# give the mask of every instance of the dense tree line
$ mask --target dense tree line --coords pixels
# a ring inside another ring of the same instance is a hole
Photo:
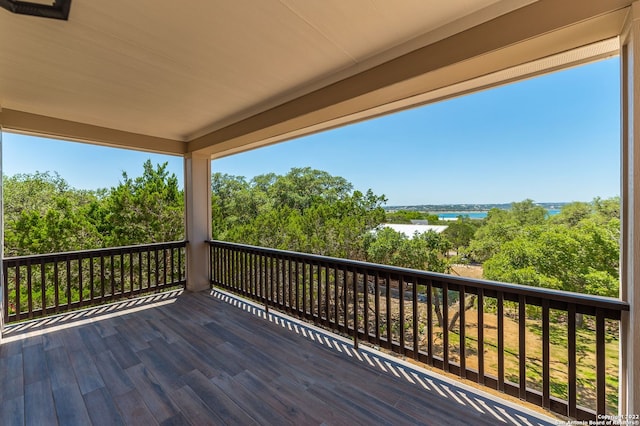
[[[354,189],[351,183],[341,177],[333,176],[326,172],[307,168],[293,168],[285,175],[268,174],[256,176],[252,180],[216,173],[212,177],[213,238],[254,245],[354,259],[365,259],[364,242],[369,232],[384,221],[385,213],[382,206],[386,200],[383,196],[376,195],[370,190],[364,193]]]
[[[183,192],[179,189],[177,177],[168,173],[166,163],[155,167],[148,161],[143,164],[143,174],[133,179],[124,173],[118,187],[93,191],[73,189],[56,173],[21,174],[3,177],[4,224],[5,230],[4,253],[6,257],[43,253],[48,253],[177,240],[182,239],[184,234],[183,218],[184,206]]]
[[[492,209],[484,220],[474,220],[464,217],[445,224],[449,227],[443,234],[427,233],[410,238],[390,229],[378,229],[382,222],[408,223],[411,219],[428,219],[432,224],[438,217],[416,212],[395,212],[386,214],[382,207],[386,201],[384,196],[356,190],[346,179],[309,168],[293,168],[286,175],[264,174],[250,179],[218,173],[212,174],[212,237],[216,239],[448,273],[452,264],[467,261],[483,264],[485,278],[496,280],[613,296],[617,296],[620,228],[619,198],[567,204],[558,215],[549,217],[545,209],[528,200],[513,203],[510,210]],[[184,197],[176,176],[167,172],[167,163],[154,166],[147,160],[139,177],[131,178],[124,173],[117,187],[92,191],[73,189],[56,173],[4,176],[5,257],[176,240],[184,237]]]

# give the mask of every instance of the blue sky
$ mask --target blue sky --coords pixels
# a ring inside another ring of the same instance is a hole
[[[538,202],[589,201],[598,196],[606,198],[619,194],[620,142],[619,77],[619,58],[614,58],[465,96],[213,161],[211,170],[248,177],[270,172],[284,174],[292,167],[312,167],[345,177],[361,190],[371,189],[377,194],[385,194],[392,205],[463,203],[504,203],[530,198]],[[169,170],[182,179],[182,159],[75,143],[43,141],[36,138],[5,133],[3,137],[3,170],[6,175],[56,170],[73,187],[88,189],[116,186],[124,170],[131,176],[140,175],[144,161],[149,157],[155,163],[169,161]]]

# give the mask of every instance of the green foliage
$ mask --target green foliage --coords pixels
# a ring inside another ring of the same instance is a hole
[[[449,241],[443,236],[432,231],[415,235],[411,239],[403,234],[385,227],[368,236],[366,246],[367,260],[376,263],[439,272],[448,272],[450,266],[446,254],[450,247]]]
[[[3,178],[4,215],[5,229],[5,256],[13,256],[89,248],[93,248],[99,241],[99,235],[87,216],[88,207],[96,200],[96,194],[90,191],[82,191],[69,188],[68,184],[57,174],[45,173],[36,173],[32,175],[20,174]]]
[[[401,211],[386,215],[381,206],[387,200],[370,192],[354,191],[352,185],[343,178],[309,168],[294,168],[285,175],[267,174],[250,179],[222,174],[212,174],[212,226],[214,238],[244,243],[441,272],[448,271],[450,264],[449,251],[454,249],[483,264],[485,277],[491,279],[616,297],[618,292],[620,221],[620,198],[595,199],[592,203],[568,203],[557,216],[547,217],[545,210],[530,200],[513,203],[510,210],[492,209],[484,221],[463,218],[447,223],[449,227],[443,234],[427,233],[410,238],[389,229],[370,232],[384,221],[405,222],[415,219],[433,218],[416,211]],[[154,166],[147,160],[141,176],[132,179],[125,174],[117,187],[95,191],[74,190],[56,173],[41,173],[4,177],[5,255],[12,256],[175,240],[184,238],[184,199],[175,176],[167,173],[167,164]]]
[[[418,211],[412,210],[400,210],[393,212],[387,212],[385,222],[390,223],[407,224],[411,223],[411,220],[420,220],[425,219],[424,214]]]
[[[183,238],[183,193],[178,187],[177,178],[166,171],[167,163],[155,167],[148,160],[143,166],[143,175],[133,179],[123,173],[123,180],[118,186],[108,190],[88,191],[72,189],[57,173],[21,174],[4,178],[5,256],[13,256],[79,250],[124,245],[177,240]]]
[[[486,256],[484,264],[484,276],[489,279],[614,297],[618,295],[620,221],[616,216],[619,209],[615,207],[620,202],[615,199],[605,201],[597,199],[591,204],[583,203],[570,203],[555,217],[540,222],[539,215],[524,214],[527,219],[518,226],[513,226],[518,220],[509,212],[500,213],[498,218],[489,218],[485,226],[476,232],[476,239],[470,246],[476,254],[480,253]],[[483,252],[479,249],[491,247]]]
[[[446,238],[450,241],[453,248],[458,252],[463,248],[469,245],[474,236],[476,231],[480,226],[479,221],[470,219],[468,216],[459,216],[457,220],[447,222],[447,228],[443,233]]]
[[[385,216],[381,205],[386,201],[384,196],[377,196],[370,190],[365,193],[354,191],[351,184],[342,177],[333,176],[326,172],[308,168],[293,168],[285,176],[270,174],[257,176],[247,182],[245,178],[216,173],[212,177],[212,232],[214,238],[243,243],[354,259],[364,259],[363,243],[366,233],[383,221]]]
[[[143,175],[132,179],[123,172],[123,181],[116,187],[111,189],[103,204],[104,214],[100,213],[98,217],[104,217],[106,231],[105,242],[108,246],[116,246],[145,243],[172,241],[184,238],[184,202],[183,193],[179,189],[176,175],[170,175],[166,169],[167,162],[154,168],[151,161],[147,160],[143,166]]]

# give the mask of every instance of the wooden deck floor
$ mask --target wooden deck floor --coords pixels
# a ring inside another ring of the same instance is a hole
[[[111,307],[7,328],[0,349],[0,425],[115,425],[119,424],[146,425],[269,424],[273,425],[340,424],[432,424],[436,425],[465,424],[492,425],[500,424],[553,425],[553,420],[449,381],[403,362],[364,348],[354,351],[348,341],[273,313],[268,318],[262,310],[219,292],[157,296],[156,300],[131,303],[125,308]]]

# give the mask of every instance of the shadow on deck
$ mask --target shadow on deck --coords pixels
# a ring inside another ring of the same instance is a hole
[[[363,346],[356,352],[349,340],[272,311],[267,314],[262,308],[217,290],[206,293],[170,292],[65,315],[6,327],[0,351],[0,425],[29,424],[193,424],[409,424],[548,425],[558,423],[553,419]]]

